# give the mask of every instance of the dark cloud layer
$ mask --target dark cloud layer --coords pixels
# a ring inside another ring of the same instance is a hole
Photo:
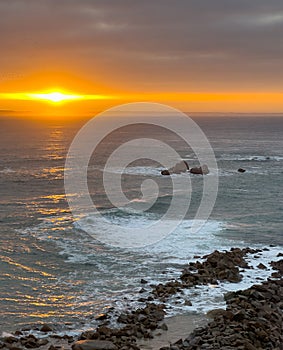
[[[267,90],[278,91],[283,89],[283,0],[201,0],[157,0],[153,1],[119,0],[1,0],[0,5],[0,42],[1,46],[0,69],[2,74],[8,74],[46,70],[51,67],[57,70],[73,69],[79,74],[100,80],[106,79],[114,86],[126,86],[138,90],[208,90],[212,89],[249,90]]]

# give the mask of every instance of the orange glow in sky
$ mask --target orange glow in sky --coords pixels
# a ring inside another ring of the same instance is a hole
[[[14,115],[45,117],[58,115],[67,116],[92,116],[98,112],[118,104],[134,102],[154,102],[167,104],[180,109],[186,112],[205,112],[220,113],[241,112],[252,113],[256,112],[265,113],[275,113],[283,109],[283,93],[259,92],[173,92],[121,92],[114,94],[95,94],[74,92],[64,89],[57,88],[33,92],[20,92],[0,93],[0,116],[11,113]],[[9,112],[15,110],[15,113]],[[21,114],[17,111],[23,111]]]
[[[65,93],[55,91],[55,92],[46,93],[38,94],[29,94],[29,96],[31,99],[35,99],[46,100],[55,103],[59,103],[63,101],[80,99],[84,96],[77,95],[63,94]]]
[[[28,92],[22,93],[24,92],[18,93],[0,93],[0,100],[14,100],[37,101],[44,101],[54,103],[58,103],[75,100],[90,100],[105,99],[109,97],[102,95],[95,94],[91,95],[89,94],[85,95],[81,94],[74,94],[68,93],[61,91],[50,91],[48,92],[32,93]]]
[[[0,37],[1,50],[0,61],[0,116],[34,116],[38,118],[60,115],[66,117],[90,117],[106,109],[129,102],[153,102],[166,104],[188,113],[283,113],[283,65],[282,1],[276,0],[265,6],[253,0],[247,6],[241,2],[206,1],[206,6],[198,2],[182,1],[175,5],[168,5],[161,1],[134,1],[135,6],[128,6],[127,2],[122,3],[84,0],[65,2],[50,0],[45,2],[30,0],[16,2],[0,0],[0,31],[5,34]]]

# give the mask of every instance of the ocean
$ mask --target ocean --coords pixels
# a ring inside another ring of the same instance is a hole
[[[59,331],[73,333],[97,325],[96,316],[114,306],[115,312],[139,305],[141,277],[153,284],[179,276],[184,264],[216,249],[223,250],[233,247],[270,248],[259,257],[250,256],[249,263],[255,267],[244,273],[243,282],[236,284],[222,283],[218,286],[205,286],[186,291],[186,298],[192,301],[192,306],[184,306],[176,296],[168,301],[168,316],[185,313],[204,313],[211,309],[225,306],[223,292],[247,287],[269,276],[270,269],[262,270],[257,268],[259,261],[268,264],[283,248],[283,201],[282,197],[283,173],[283,118],[274,116],[239,116],[232,114],[228,116],[201,116],[193,118],[206,135],[214,151],[217,162],[219,183],[217,199],[211,215],[199,231],[194,233],[190,231],[201,195],[204,176],[189,174],[173,175],[191,177],[192,193],[190,210],[175,230],[156,243],[140,247],[126,248],[108,245],[99,238],[107,233],[108,227],[101,218],[94,216],[74,220],[65,197],[64,182],[64,169],[67,152],[74,137],[84,122],[48,121],[6,118],[0,118],[0,223],[1,227],[0,264],[0,330],[6,332],[21,328],[30,324],[53,323]],[[141,183],[148,178],[160,184],[160,194],[153,206],[144,212],[126,211],[113,207],[103,190],[101,181],[106,157],[119,145],[133,138],[149,136],[167,141],[191,167],[197,165],[197,159],[193,151],[174,135],[165,130],[146,125],[132,125],[118,130],[103,141],[89,165],[89,185],[95,205],[107,220],[123,226],[145,227],[162,216],[170,204],[172,193],[170,179],[163,177],[160,173],[163,168],[159,163],[144,159],[132,162],[124,171],[122,179],[124,193],[131,202],[138,204],[141,200]],[[244,168],[246,173],[238,173],[238,168]],[[211,173],[205,176],[217,176],[212,168]],[[87,234],[91,226],[93,235]],[[114,175],[117,169],[112,169]]]

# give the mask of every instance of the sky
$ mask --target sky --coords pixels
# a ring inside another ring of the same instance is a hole
[[[283,4],[282,0],[150,0],[0,0],[0,48],[0,114],[82,114],[90,114],[121,103],[140,101],[162,102],[188,112],[283,113]],[[58,91],[87,98],[57,103],[35,98],[24,98],[21,94],[48,93]]]

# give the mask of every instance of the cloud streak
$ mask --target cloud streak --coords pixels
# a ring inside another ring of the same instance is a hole
[[[283,71],[283,4],[281,0],[264,1],[204,0],[179,0],[175,1],[163,0],[148,1],[124,0],[114,1],[76,0],[1,0],[0,5],[1,20],[0,27],[1,37],[0,41],[2,54],[0,58],[1,74],[11,74],[16,71],[20,74],[53,68],[59,70],[74,70],[79,74],[92,80],[106,81],[109,86],[122,89],[164,91],[171,89],[183,91],[228,90],[259,90],[282,91]]]

